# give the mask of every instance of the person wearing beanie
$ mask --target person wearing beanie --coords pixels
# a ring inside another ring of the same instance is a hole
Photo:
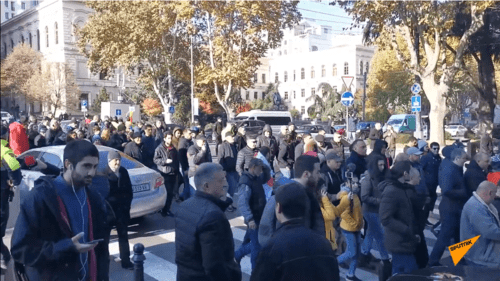
[[[293,182],[280,187],[277,191],[275,197],[276,206],[274,209],[275,216],[280,225],[268,243],[263,246],[260,253],[250,279],[252,281],[277,280],[327,280],[336,281],[340,280],[338,264],[330,242],[325,237],[325,232],[319,233],[304,225],[303,219],[307,216],[308,210],[309,197],[301,184],[297,182]]]
[[[194,177],[196,173],[198,166],[204,163],[212,162],[212,158],[208,151],[207,142],[206,138],[203,134],[199,134],[195,137],[194,144],[190,146],[187,152],[187,156],[189,164],[189,169],[188,173],[189,179],[189,184],[190,186],[188,190],[190,192],[183,193],[183,199],[186,200],[192,196],[197,188],[195,184]]]
[[[438,175],[439,167],[442,161],[442,159],[439,153],[440,147],[437,142],[431,142],[429,153],[421,157],[420,163],[422,167],[423,173],[422,177],[425,178],[426,185],[429,192],[430,199],[429,208],[429,214],[433,211],[437,197]],[[428,220],[427,224],[432,225]]]
[[[130,252],[127,229],[130,218],[131,203],[133,198],[133,191],[130,177],[126,168],[121,166],[121,154],[116,150],[111,150],[108,154],[108,166],[105,173],[109,181],[110,191],[106,199],[112,207],[116,219],[115,223],[118,236],[121,264],[122,268],[131,270],[134,268],[133,264],[130,260]],[[110,232],[112,227],[110,226]]]
[[[429,151],[429,147],[426,141],[424,140],[418,140],[417,145],[418,149],[423,153],[422,156],[425,156]]]
[[[248,166],[251,160],[255,155],[258,150],[256,149],[257,143],[256,136],[254,135],[247,135],[247,142],[246,147],[245,147],[241,150],[238,152],[236,166],[236,170],[240,176],[241,176],[244,171],[248,170]]]
[[[142,143],[142,137],[141,133],[137,132],[132,133],[132,138],[130,142],[126,144],[126,145],[124,149],[124,153],[138,161],[142,163],[143,162]]]

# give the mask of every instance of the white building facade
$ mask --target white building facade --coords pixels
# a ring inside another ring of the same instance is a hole
[[[1,23],[10,19],[33,7],[38,5],[40,1],[24,1],[16,0],[14,1],[0,1],[2,2],[0,7],[1,17]]]
[[[353,80],[350,90],[354,93],[363,89],[363,73],[369,71],[370,63],[375,51],[373,47],[362,46],[361,36],[349,35],[334,35],[330,26],[324,26],[308,21],[303,21],[291,30],[285,30],[280,47],[269,51],[257,73],[257,78],[266,75],[267,79],[264,84],[260,79],[254,84],[254,88],[242,90],[242,99],[254,100],[252,93],[257,92],[259,97],[263,96],[261,89],[265,89],[269,83],[279,83],[278,89],[288,109],[298,109],[303,118],[307,118],[307,109],[314,104],[312,100],[306,101],[310,96],[315,94],[320,83],[327,83],[340,92],[343,88],[342,76],[352,76]],[[250,93],[250,99],[248,97],[247,93]]]
[[[117,100],[120,91],[136,87],[135,75],[131,76],[125,75],[118,70],[107,75],[103,74],[92,74],[87,67],[87,60],[79,51],[77,45],[77,38],[74,34],[74,26],[83,26],[93,10],[85,6],[85,1],[53,0],[45,0],[40,2],[35,6],[14,17],[7,20],[1,24],[1,56],[3,60],[17,45],[23,43],[28,44],[35,50],[41,52],[47,62],[65,63],[72,71],[81,94],[79,100],[87,100],[90,107],[102,88],[106,88],[111,100]],[[34,105],[30,106],[18,96],[14,101],[7,98],[2,98],[2,108],[10,108],[13,102],[20,106],[20,110],[27,112],[32,111],[36,113],[49,109]],[[67,108],[61,108],[56,115],[60,112],[65,112]],[[117,77],[120,77],[120,87],[118,87]],[[79,104],[75,107],[80,108]]]

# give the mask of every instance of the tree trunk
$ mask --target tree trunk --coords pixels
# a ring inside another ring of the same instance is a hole
[[[486,111],[480,111],[480,115],[488,115],[485,119],[489,119],[493,122],[494,115],[495,103],[497,99],[497,93],[495,77],[495,70],[491,52],[491,46],[487,44],[480,49],[480,60],[478,66],[479,79],[480,79],[483,90],[482,97],[489,107]]]
[[[430,112],[429,116],[430,128],[430,142],[438,142],[442,148],[445,146],[444,129],[444,119],[447,112],[447,108],[445,95],[449,88],[448,86],[441,85],[437,85],[433,80],[433,78],[427,77],[422,79],[422,86],[428,99],[430,103]]]

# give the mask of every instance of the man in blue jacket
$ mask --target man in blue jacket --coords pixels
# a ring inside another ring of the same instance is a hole
[[[48,177],[43,177],[35,181],[35,186],[23,200],[20,211],[12,237],[12,255],[15,261],[24,266],[28,280],[66,280],[70,281],[85,280],[91,280],[104,281],[109,279],[109,253],[108,249],[109,233],[107,218],[107,208],[101,195],[91,186],[99,161],[99,153],[96,147],[88,141],[82,140],[76,140],[67,144],[64,150],[64,172],[54,180]],[[104,239],[99,242],[91,242],[98,239]]]
[[[239,181],[239,190],[238,195],[239,197],[238,206],[246,224],[248,225],[247,234],[246,234],[250,239],[250,243],[243,243],[235,253],[235,258],[239,263],[243,257],[249,253],[251,253],[252,268],[256,267],[255,266],[256,259],[260,249],[260,245],[258,239],[258,229],[263,212],[266,205],[266,198],[263,186],[270,178],[270,168],[264,164],[262,160],[254,158],[250,161],[248,171],[244,171]]]
[[[431,254],[429,258],[429,266],[440,266],[439,261],[446,248],[451,244],[452,237],[455,243],[460,242],[460,217],[464,204],[469,199],[463,176],[463,168],[464,164],[467,160],[467,155],[465,151],[456,147],[451,153],[450,157],[450,161],[443,161],[439,173],[439,186],[441,187],[443,198],[439,206],[441,221],[442,226]]]

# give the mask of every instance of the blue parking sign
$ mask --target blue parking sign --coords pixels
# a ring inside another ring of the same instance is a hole
[[[412,112],[420,112],[421,110],[421,96],[412,96],[411,99],[411,106]]]
[[[116,114],[114,115],[118,116],[121,116],[122,112],[121,109],[116,109]]]

